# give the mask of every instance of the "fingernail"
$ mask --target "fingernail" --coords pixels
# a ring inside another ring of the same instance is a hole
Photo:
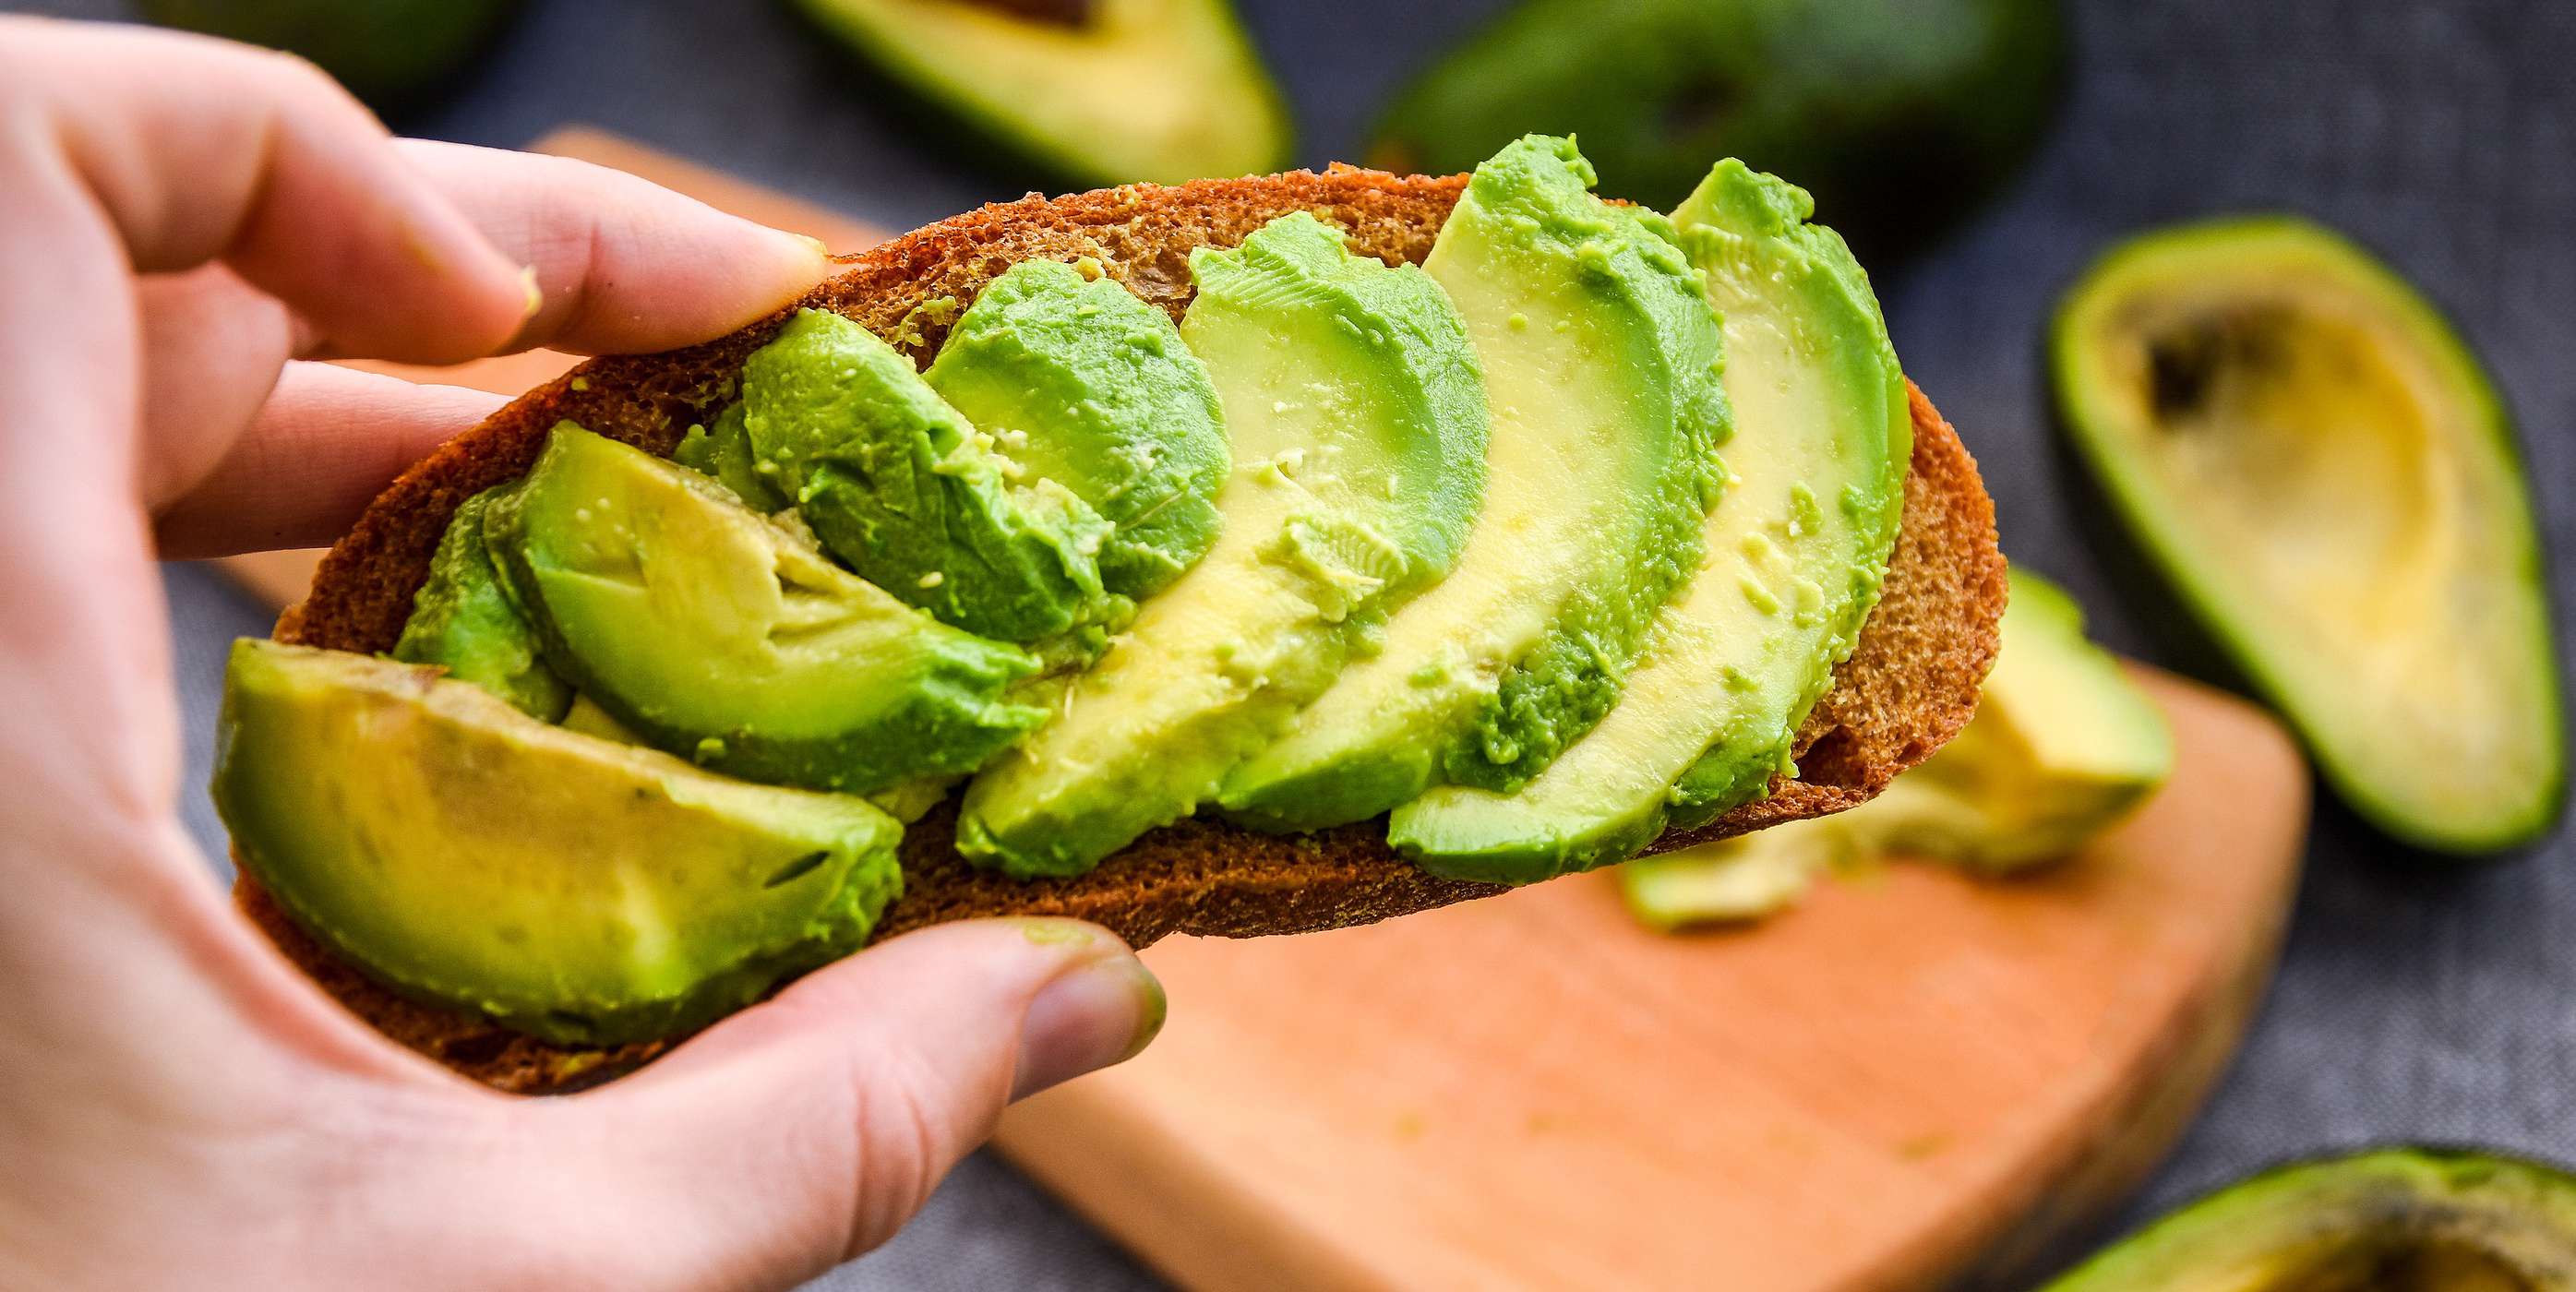
[[[544,297],[538,282],[538,271],[534,265],[523,267],[520,276],[525,296],[525,303],[522,322],[535,318],[543,307]]]
[[[1024,1020],[1011,1098],[1016,1100],[1091,1071],[1120,1063],[1140,1052],[1160,1030],[1168,1008],[1163,986],[1134,955],[1123,951],[1083,963],[1046,984],[1033,999]]]
[[[829,258],[830,252],[828,245],[819,238],[811,235],[790,232],[790,236],[802,242],[810,247],[818,257]]]

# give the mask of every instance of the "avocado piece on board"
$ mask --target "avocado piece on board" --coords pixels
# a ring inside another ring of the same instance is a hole
[[[395,660],[441,666],[451,677],[480,686],[542,722],[560,721],[574,700],[571,687],[543,661],[540,638],[510,596],[485,544],[482,521],[495,490],[472,495],[458,506],[433,555],[427,579],[416,594],[413,611],[393,649]]]
[[[2061,858],[2134,812],[2170,775],[2175,751],[2163,714],[2108,653],[2084,637],[2082,611],[2060,588],[2015,567],[2002,626],[2002,648],[1983,687],[1980,707],[1968,726],[1924,763],[1896,778],[1877,798],[1847,811],[1632,861],[1618,869],[1627,903],[1640,920],[1657,929],[1756,918],[1795,902],[1814,877],[1838,865],[1900,852],[1997,876]]]
[[[724,408],[712,427],[692,425],[670,455],[672,460],[721,482],[747,506],[768,516],[793,507],[795,501],[780,490],[778,465],[762,461],[753,448],[747,431],[743,404],[739,401]]]
[[[613,1044],[683,1033],[752,1002],[781,979],[858,949],[901,884],[895,821],[856,798],[753,785],[714,775],[658,752],[597,739],[532,720],[474,685],[443,679],[436,668],[246,639],[235,645],[228,672],[213,793],[245,867],[304,927],[389,986],[559,1043]]]
[[[2070,437],[2132,539],[2238,671],[2291,719],[2341,796],[2374,825],[2414,846],[2462,855],[2506,850],[2547,833],[2564,801],[2564,716],[2543,561],[2510,420],[2482,366],[2430,304],[2396,274],[2343,237],[2300,219],[2231,218],[2150,233],[2110,251],[2068,292],[2053,327],[2052,356],[2058,402]]]
[[[2229,1185],[2158,1219],[2045,1286],[2044,1292],[2557,1292],[2576,1287],[2576,1176],[2547,1164],[2470,1150],[2397,1146],[2279,1167]]]
[[[1064,692],[1056,717],[968,786],[956,841],[969,860],[1016,875],[1080,873],[1148,829],[1186,815],[1214,794],[1229,768],[1269,741],[1380,633],[1388,610],[1443,577],[1457,560],[1482,492],[1488,405],[1468,329],[1430,274],[1350,254],[1337,231],[1302,211],[1269,222],[1234,250],[1196,249],[1190,259],[1198,290],[1180,331],[1208,368],[1221,398],[1234,467],[1216,499],[1224,529],[1207,556],[1140,609],[1132,628]]]
[[[491,502],[484,528],[497,562],[538,629],[550,663],[618,722],[664,750],[745,779],[856,794],[920,776],[969,772],[1044,718],[1045,712],[1004,699],[1005,690],[1037,668],[1028,653],[945,625],[832,564],[799,535],[741,506],[730,492],[699,474],[565,422],[556,426],[532,471]]]
[[[1588,190],[1594,174],[1569,140],[1532,135],[1479,166],[1424,264],[1464,316],[1486,377],[1492,419],[1484,506],[1456,571],[1394,616],[1376,655],[1354,665],[1270,747],[1231,774],[1222,801],[1230,816],[1257,829],[1302,830],[1369,818],[1450,780],[1507,789],[1534,773],[1610,708],[1624,671],[1656,609],[1697,561],[1698,528],[1722,473],[1715,451],[1730,427],[1721,379],[1719,326],[1692,270],[1661,216],[1605,204]]]
[[[1058,482],[1110,523],[1097,555],[1100,580],[1106,591],[1140,600],[1165,587],[1204,554],[1222,525],[1213,501],[1231,463],[1217,394],[1203,363],[1186,347],[1170,317],[1116,282],[1056,261],[1030,260],[1013,266],[984,288],[947,334],[924,377],[933,390],[991,439],[993,451],[1023,475]]]
[[[1388,838],[1438,874],[1521,883],[1625,859],[1673,824],[1696,827],[1766,792],[1772,774],[1790,769],[1791,742],[1876,602],[1896,536],[1911,448],[1911,421],[1903,375],[1864,273],[1832,230],[1806,223],[1813,206],[1804,191],[1727,159],[1673,217],[1722,323],[1735,433],[1726,445],[1727,491],[1702,522],[1696,567],[1653,619],[1644,648],[1609,715],[1537,776],[1509,797],[1462,785],[1435,789],[1394,812]]]
[[[811,18],[884,74],[989,141],[1060,178],[1089,187],[1140,181],[1177,184],[1192,179],[1266,173],[1286,166],[1293,132],[1284,102],[1227,0],[797,0]]]
[[[2009,180],[2043,137],[2061,96],[2067,45],[2059,0],[1522,0],[1404,89],[1381,118],[1371,161],[1392,170],[1443,173],[1463,168],[1523,131],[1546,128],[1579,138],[1613,194],[1667,210],[1705,177],[1710,158],[1737,156],[1755,168],[1796,178],[1871,264],[1885,264],[1918,248]]]
[[[905,356],[855,322],[829,311],[806,309],[746,361],[742,381],[745,428],[759,463],[774,470],[826,551],[881,589],[979,637],[1022,643],[1040,642],[1126,616],[1103,592],[1098,557],[1109,523],[1054,479],[1018,480],[1014,465],[993,453],[992,441],[938,396]]]

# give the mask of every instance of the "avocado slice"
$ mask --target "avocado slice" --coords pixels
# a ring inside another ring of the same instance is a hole
[[[2082,611],[2062,589],[2017,567],[2010,572],[2010,598],[2001,626],[2002,649],[1983,687],[1980,707],[1968,726],[1924,763],[1900,776],[1875,799],[1849,811],[1630,861],[1617,871],[1631,911],[1652,928],[1669,929],[1683,925],[1757,918],[1794,902],[1815,876],[1837,864],[1894,853],[1943,861],[1991,876],[2059,859],[2135,811],[2169,777],[2175,753],[2161,712],[2109,654],[2084,637]]]
[[[2110,252],[2069,291],[2054,325],[2052,355],[2059,404],[2071,438],[2129,532],[2237,668],[2299,727],[2326,777],[2365,818],[2407,844],[2472,855],[2515,847],[2547,833],[2564,800],[2564,718],[2542,560],[2511,425],[2486,372],[2430,304],[2393,272],[2341,236],[2299,219],[2225,219],[2147,234]]]
[[[1204,559],[1141,608],[1132,629],[1064,693],[1057,717],[969,785],[958,822],[957,846],[971,861],[1018,875],[1079,873],[1148,829],[1184,816],[1213,795],[1232,764],[1268,742],[1380,632],[1388,609],[1441,578],[1457,560],[1482,490],[1488,404],[1467,327],[1429,274],[1350,254],[1337,231],[1301,211],[1271,221],[1234,250],[1197,249],[1190,260],[1199,290],[1180,330],[1216,381],[1235,465],[1216,499],[1224,530]]]
[[[497,563],[540,633],[548,661],[611,717],[664,750],[746,779],[852,793],[874,791],[917,776],[969,772],[1045,718],[1044,711],[1004,700],[1005,689],[1037,667],[1028,653],[941,624],[832,564],[799,535],[744,508],[723,488],[698,474],[565,422],[557,425],[530,474],[491,502],[484,527]]]
[[[773,469],[826,551],[879,588],[977,636],[1024,643],[1058,638],[1082,626],[1125,618],[1103,592],[1097,557],[1110,527],[1089,505],[1053,479],[1014,483],[1020,473],[993,452],[992,442],[930,388],[910,360],[860,325],[830,311],[806,309],[746,361],[742,380],[745,429],[760,466]]]
[[[2553,1292],[2576,1286],[2576,1176],[2554,1166],[2477,1151],[2396,1146],[2280,1167],[2235,1183],[2172,1212],[2046,1285],[2045,1292]]]
[[[737,402],[724,408],[712,428],[692,425],[673,451],[671,460],[718,480],[747,506],[768,516],[793,507],[795,501],[780,490],[778,464],[763,461],[753,448],[747,431],[743,404]]]
[[[1508,789],[1535,772],[1608,710],[1648,621],[1697,558],[1698,528],[1721,473],[1714,450],[1730,429],[1719,366],[1721,333],[1696,276],[1661,216],[1605,204],[1588,190],[1594,174],[1569,140],[1531,135],[1479,166],[1424,265],[1464,315],[1485,373],[1493,418],[1485,504],[1457,571],[1393,618],[1378,653],[1353,667],[1279,739],[1230,775],[1222,800],[1231,817],[1260,829],[1301,830],[1366,819],[1448,780]]]
[[[885,74],[983,136],[1061,178],[1089,187],[1143,180],[1162,183],[1272,172],[1286,167],[1293,134],[1284,101],[1246,36],[1229,0],[798,0],[806,14]]]
[[[1435,789],[1394,812],[1389,841],[1442,875],[1523,883],[1627,858],[1673,823],[1699,825],[1765,792],[1772,773],[1787,770],[1792,739],[1876,602],[1896,535],[1911,447],[1911,421],[1902,373],[1864,273],[1832,230],[1806,223],[1813,206],[1805,191],[1726,159],[1673,217],[1723,324],[1737,432],[1727,445],[1728,491],[1702,523],[1696,568],[1654,619],[1645,649],[1608,717],[1537,777],[1509,797],[1462,785]]]
[[[433,555],[427,579],[415,596],[413,611],[391,653],[397,661],[442,666],[451,677],[478,685],[541,721],[561,721],[574,699],[572,688],[544,662],[538,635],[511,598],[490,556],[483,534],[484,514],[496,490],[473,495],[458,506]]]
[[[230,657],[213,792],[245,867],[303,927],[395,989],[561,1043],[607,1045],[684,1033],[754,1001],[779,980],[858,949],[901,884],[895,821],[856,798],[758,786],[716,776],[660,753],[585,736],[533,720],[474,685],[443,679],[436,668],[244,639]]]
[[[1022,475],[1058,482],[1111,524],[1098,550],[1099,577],[1106,591],[1139,600],[1161,590],[1204,555],[1223,523],[1212,501],[1231,464],[1218,396],[1203,363],[1186,347],[1170,317],[1114,281],[1053,260],[1019,262],[988,284],[950,330],[923,377],[934,391],[991,438],[993,450]]]

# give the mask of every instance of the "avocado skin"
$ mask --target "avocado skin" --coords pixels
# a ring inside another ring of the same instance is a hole
[[[764,473],[746,430],[742,403],[738,402],[725,407],[712,428],[693,425],[672,452],[671,460],[720,481],[751,509],[771,515],[795,505],[774,483],[775,467]]]
[[[2293,1292],[2307,1288],[2559,1288],[2576,1268],[2576,1175],[2550,1164],[2465,1147],[2396,1146],[2280,1165],[2214,1191],[2159,1218],[2045,1285],[2041,1292],[2158,1292],[2195,1287],[2195,1278],[2230,1278],[2224,1286],[2251,1292]],[[2265,1282],[2245,1282],[2242,1275],[2258,1268],[2276,1276]]]
[[[508,592],[485,544],[482,520],[497,489],[473,495],[459,505],[432,558],[428,578],[415,597],[415,607],[391,653],[397,661],[442,666],[451,677],[478,685],[541,722],[560,722],[574,699],[571,687],[543,661],[539,637]]]
[[[1704,176],[1710,158],[1729,156],[1800,182],[1869,263],[1888,265],[1918,250],[2008,180],[2043,137],[2062,93],[2067,41],[2057,0],[1523,0],[1404,88],[1380,119],[1371,161],[1392,170],[1440,173],[1464,168],[1524,130],[1543,129],[1573,134],[1600,167],[1608,191],[1662,210],[1678,202]]]

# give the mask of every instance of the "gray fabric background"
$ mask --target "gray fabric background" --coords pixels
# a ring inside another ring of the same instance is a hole
[[[2166,652],[2075,532],[2079,504],[2059,489],[2039,354],[2041,326],[2056,293],[2105,241],[2152,222],[2232,209],[2302,210],[2351,231],[2425,286],[2491,363],[2520,422],[2556,568],[2562,651],[2576,608],[2576,304],[2576,6],[2561,0],[2455,0],[2427,4],[2099,0],[2078,4],[2079,66],[2062,121],[2033,168],[1972,227],[1880,286],[1906,366],[1964,431],[2001,506],[2007,551],[2075,588],[2109,642],[2154,659]],[[2331,809],[2321,816],[2281,976],[2248,1046],[2200,1122],[2115,1226],[2121,1227],[2226,1179],[2285,1157],[2386,1140],[2465,1141],[2576,1159],[2576,849],[2566,828],[2533,854],[2482,870],[2411,861]],[[488,63],[440,108],[398,122],[407,132],[511,146],[567,121],[590,121],[900,229],[1021,189],[924,144],[778,4],[538,0]],[[815,1285],[831,1289],[1131,1289],[1156,1281],[989,1153],[969,1161],[899,1240]],[[1403,72],[1494,6],[1469,0],[1376,0],[1352,5],[1246,0],[1253,27],[1289,86],[1314,163],[1356,152],[1368,113]],[[202,570],[168,575],[180,681],[188,703],[190,826],[218,854],[221,832],[201,798],[224,641],[266,629],[266,616]],[[112,0],[58,0],[34,8],[106,15]]]

